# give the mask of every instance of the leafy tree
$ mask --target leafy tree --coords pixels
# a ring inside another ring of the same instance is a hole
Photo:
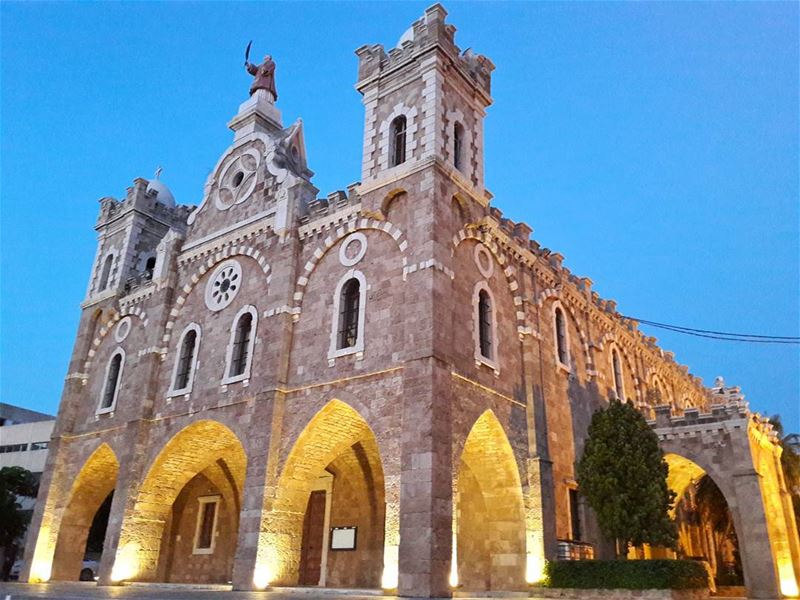
[[[625,557],[630,544],[637,546],[645,543],[674,548],[677,540],[677,531],[668,514],[675,495],[667,486],[668,467],[658,443],[658,438],[642,416],[631,403],[612,400],[608,407],[597,411],[592,418],[584,451],[577,468],[578,481],[581,492],[597,515],[599,526],[606,537],[616,540],[618,557]]]
[[[2,579],[6,579],[17,553],[17,541],[24,535],[30,516],[27,512],[22,510],[16,496],[27,496],[32,497],[36,495],[38,486],[35,478],[31,472],[21,467],[14,466],[0,468],[0,549],[4,558],[2,566]]]

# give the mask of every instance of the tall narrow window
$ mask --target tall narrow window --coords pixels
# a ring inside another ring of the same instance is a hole
[[[394,167],[406,161],[406,147],[407,121],[405,115],[400,115],[392,121],[390,129],[390,166]]]
[[[98,291],[102,291],[106,289],[109,284],[110,276],[114,258],[112,254],[109,254],[105,259],[102,268],[100,282],[99,281]]]
[[[561,364],[568,366],[569,364],[569,357],[565,318],[562,309],[557,307],[555,310],[555,322],[556,338],[558,359]]]
[[[569,489],[569,508],[570,510],[572,541],[580,541],[582,537],[581,524],[579,505],[579,497],[577,489]]]
[[[456,169],[462,170],[463,162],[463,153],[464,129],[461,123],[457,122],[454,124],[453,135],[453,163]]]
[[[244,375],[249,357],[253,316],[250,312],[246,312],[240,315],[236,324],[231,356],[229,376],[233,377]]]
[[[339,313],[338,349],[342,349],[354,347],[358,340],[359,304],[360,306],[360,283],[358,279],[352,278],[344,284],[342,288],[339,306],[340,314]]]
[[[218,509],[220,500],[219,496],[209,496],[197,498],[199,503],[195,534],[193,554],[209,554],[213,553],[218,513]]]
[[[612,349],[612,364],[614,380],[615,389],[617,397],[620,401],[624,401],[622,370],[619,355],[616,349]]]
[[[150,257],[146,260],[144,275],[145,273],[145,278],[149,280],[152,279],[156,263],[156,257]]]
[[[98,412],[109,412],[114,409],[118,392],[124,356],[123,350],[119,349],[112,356],[107,367],[105,381],[100,404]]]
[[[173,388],[175,390],[185,390],[189,388],[196,355],[197,337],[197,329],[189,329],[184,335],[180,348]]]
[[[493,349],[492,342],[493,334],[492,311],[491,300],[488,293],[485,289],[480,289],[478,300],[479,332],[480,353],[486,358],[493,359]]]

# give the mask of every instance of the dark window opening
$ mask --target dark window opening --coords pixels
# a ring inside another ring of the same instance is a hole
[[[212,549],[214,523],[216,514],[217,502],[212,501],[202,503],[201,520],[196,545],[197,549]]]
[[[108,373],[101,406],[102,409],[110,408],[114,401],[119,381],[119,375],[121,370],[122,360],[122,355],[118,353],[113,356],[108,371]]]
[[[453,139],[453,163],[456,169],[462,170],[463,162],[463,145],[464,131],[463,127],[460,123],[456,122],[454,126]]]
[[[176,390],[185,389],[188,385],[193,365],[197,335],[196,330],[190,330],[185,335],[181,346],[175,383],[174,387]]]
[[[113,264],[113,255],[108,255],[105,260],[103,266],[99,286],[99,291],[105,290],[108,286],[110,282],[110,277],[111,271]]]
[[[342,288],[340,299],[339,330],[338,333],[338,349],[343,349],[353,347],[357,344],[360,297],[360,283],[358,279],[352,278],[346,282]]]
[[[615,350],[612,351],[612,359],[615,389],[618,399],[622,401],[624,400],[623,395],[623,383],[621,365],[618,352]]]
[[[230,370],[229,376],[233,377],[244,374],[248,359],[253,316],[248,312],[241,315],[235,326],[234,342],[232,352]]]
[[[565,365],[568,365],[569,357],[567,346],[566,331],[566,326],[563,312],[560,308],[556,308],[555,313],[556,334],[558,358],[559,362]]]
[[[405,116],[402,115],[395,118],[392,122],[390,129],[391,138],[390,141],[390,166],[394,167],[406,161],[406,147],[407,121]]]
[[[233,183],[233,187],[238,187],[242,183],[244,176],[244,174],[241,170],[234,175],[232,183]]]
[[[480,290],[478,299],[479,333],[479,342],[481,354],[486,358],[493,359],[492,320],[492,313],[491,300],[486,290]]]
[[[146,262],[144,272],[145,278],[149,280],[152,279],[156,263],[156,257],[149,257]]]
[[[582,538],[581,523],[579,505],[579,496],[578,491],[574,489],[569,489],[569,505],[571,522],[572,536],[572,541],[580,541]]]

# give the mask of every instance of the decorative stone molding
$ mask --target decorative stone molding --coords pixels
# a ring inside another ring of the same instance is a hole
[[[148,321],[146,314],[141,307],[134,307],[130,309],[123,308],[121,312],[114,312],[108,321],[102,325],[96,336],[93,340],[84,363],[84,373],[89,373],[93,358],[96,354],[98,348],[105,337],[121,319],[127,316],[136,316],[146,328]]]
[[[372,218],[351,219],[347,224],[337,228],[329,235],[325,239],[322,244],[318,246],[304,266],[301,274],[296,283],[293,299],[294,303],[295,321],[299,318],[302,311],[302,303],[306,287],[315,268],[324,255],[343,238],[357,231],[371,229],[381,231],[387,234],[395,240],[402,255],[409,245],[401,230],[388,221],[382,221]]]

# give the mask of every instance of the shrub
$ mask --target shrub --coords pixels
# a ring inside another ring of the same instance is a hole
[[[689,560],[587,560],[583,561],[565,561],[547,562],[545,572],[546,576],[545,583],[546,587],[557,588],[601,589],[695,589],[708,587],[708,576],[703,563]]]

